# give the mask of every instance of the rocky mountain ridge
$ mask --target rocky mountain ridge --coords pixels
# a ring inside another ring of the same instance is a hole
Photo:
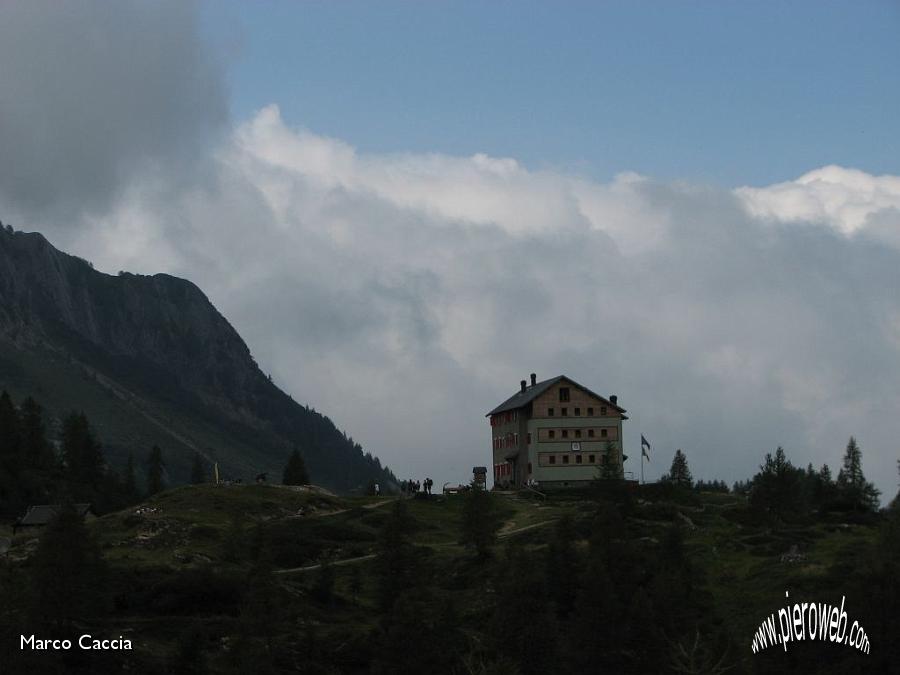
[[[114,276],[98,272],[86,261],[57,250],[39,233],[16,232],[7,226],[0,229],[0,387],[45,400],[62,414],[68,409],[83,409],[91,419],[98,418],[101,438],[121,460],[129,452],[140,458],[154,442],[163,447],[174,478],[185,473],[194,450],[236,476],[279,471],[294,445],[302,450],[315,482],[343,491],[358,488],[370,480],[391,481],[392,475],[322,415],[293,401],[260,370],[243,340],[197,286],[186,280],[163,274],[148,276],[124,273]]]

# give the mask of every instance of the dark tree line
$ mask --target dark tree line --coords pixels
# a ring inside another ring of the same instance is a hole
[[[831,471],[827,464],[817,470],[810,464],[805,470],[794,466],[787,457],[783,448],[778,447],[774,455],[767,454],[760,470],[748,485],[740,487],[749,497],[750,503],[758,512],[767,514],[781,521],[787,521],[805,518],[814,512],[837,511],[863,513],[872,513],[878,509],[879,492],[872,483],[866,480],[862,468],[862,453],[855,439],[850,437],[837,478],[833,480]]]
[[[26,507],[33,504],[84,502],[90,503],[94,512],[99,514],[118,509],[138,501],[143,496],[138,487],[134,457],[130,454],[123,474],[113,470],[106,461],[101,443],[85,413],[73,411],[62,420],[58,440],[50,441],[43,407],[29,396],[17,407],[7,392],[0,394],[0,511],[8,517],[20,516]],[[165,465],[160,447],[154,446],[146,459],[145,476],[148,494],[154,494],[164,487]]]
[[[864,475],[862,467],[862,453],[855,438],[851,436],[845,450],[841,467],[835,479],[827,463],[816,470],[811,463],[804,469],[794,466],[787,457],[785,450],[779,446],[774,453],[767,453],[758,473],[751,480],[734,482],[733,492],[748,497],[755,510],[781,521],[787,521],[805,518],[814,512],[833,511],[868,513],[877,512],[880,492]],[[729,492],[725,481],[693,481],[685,454],[680,449],[675,452],[669,473],[662,475],[661,482],[681,488],[692,487],[699,492]]]

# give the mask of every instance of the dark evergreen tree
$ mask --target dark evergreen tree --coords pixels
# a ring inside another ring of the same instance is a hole
[[[138,488],[137,487],[133,453],[129,453],[123,482],[123,488],[127,499],[131,502],[137,501],[140,497]]]
[[[282,483],[285,485],[306,485],[310,483],[310,479],[303,458],[298,449],[295,448],[290,456],[288,461],[284,469]]]
[[[176,656],[169,670],[174,675],[202,675],[209,672],[204,651],[204,645],[207,639],[207,634],[204,624],[198,620],[191,623],[178,637]]]
[[[21,448],[25,466],[32,470],[37,471],[49,476],[55,467],[55,458],[51,446],[46,437],[42,408],[33,398],[29,397],[21,404]]]
[[[577,553],[575,549],[576,534],[571,516],[566,515],[557,521],[553,538],[549,544],[546,565],[547,587],[550,591],[558,617],[564,620],[573,611],[578,588],[579,569]]]
[[[107,600],[105,588],[106,569],[98,546],[91,536],[84,523],[84,519],[70,506],[63,506],[56,517],[44,529],[32,561],[30,570],[34,617],[38,625],[54,631],[56,635],[65,636],[75,623],[97,616],[105,609]]]
[[[93,431],[87,418],[83,412],[73,412],[63,421],[62,438],[62,454],[66,475],[69,480],[77,485],[73,492],[81,497],[98,486],[105,470],[104,460],[100,444],[95,437]]]
[[[417,551],[410,538],[413,523],[404,500],[397,500],[392,507],[392,512],[382,528],[378,543],[378,551],[374,566],[378,585],[378,601],[382,612],[389,612],[400,595],[404,590],[415,587],[420,583],[423,571]]]
[[[379,632],[375,658],[371,672],[375,675],[419,675],[423,673],[452,673],[465,672],[459,669],[463,640],[459,618],[452,603],[446,600],[438,601],[428,587],[404,591],[398,598],[393,610],[383,618]]]
[[[331,604],[334,598],[335,580],[335,571],[333,565],[328,561],[323,561],[320,566],[314,580],[311,590],[312,597],[322,604]]]
[[[204,466],[203,460],[199,453],[195,452],[193,458],[190,480],[191,484],[197,485],[207,482],[207,473]]]
[[[627,672],[638,673],[652,673],[661,671],[660,665],[666,657],[668,648],[665,636],[661,628],[661,623],[650,598],[643,587],[638,587],[632,597],[625,616],[624,636],[622,650],[627,666]]]
[[[900,511],[900,489],[898,489],[898,493],[894,498],[890,506],[891,510]],[[898,470],[898,474],[900,474],[900,460],[898,460],[897,463]],[[900,483],[898,483],[898,488],[900,488]]]
[[[851,436],[847,444],[843,460],[843,466],[839,472],[837,480],[837,490],[839,498],[846,508],[859,511],[877,511],[880,492],[872,483],[865,480],[862,467],[861,451],[854,437]]]
[[[506,657],[516,663],[522,675],[536,675],[555,671],[558,662],[557,641],[558,626],[542,571],[529,554],[519,546],[512,545],[508,548],[500,576],[496,580],[497,602],[490,628],[494,652]]]
[[[148,457],[146,467],[146,471],[147,495],[151,496],[158,493],[163,489],[163,475],[165,467],[161,449],[157,446],[153,446]]]
[[[618,620],[604,622],[599,628],[595,617],[622,617],[622,609],[616,589],[610,577],[607,564],[607,544],[603,543],[602,534],[595,533],[592,537],[582,575],[579,594],[577,598],[569,636],[569,652],[572,663],[572,672],[584,673],[595,672],[620,672],[622,668],[622,626]]]
[[[496,542],[501,523],[494,495],[487,491],[473,485],[471,489],[463,496],[464,502],[462,512],[460,543],[475,551],[479,560],[486,560],[491,555],[491,548]]]
[[[354,565],[351,567],[348,584],[348,589],[352,595],[354,602],[358,602],[359,596],[363,589],[363,583],[361,574],[358,565]]]
[[[249,574],[245,599],[238,622],[238,635],[231,657],[239,672],[244,673],[250,672],[268,675],[278,672],[276,662],[278,626],[283,616],[282,594],[273,574],[267,550],[263,546]]]
[[[0,395],[0,462],[11,477],[17,477],[21,467],[21,423],[18,412],[9,394],[4,390]]]
[[[760,472],[753,478],[750,499],[751,504],[760,512],[767,512],[784,521],[806,516],[808,507],[807,496],[804,487],[804,472],[800,469],[795,468],[787,458],[783,448],[779,446],[774,455],[767,453],[764,464],[760,468]]]
[[[679,486],[691,487],[692,483],[692,478],[686,457],[680,449],[677,449],[672,462],[669,473],[663,478]]]

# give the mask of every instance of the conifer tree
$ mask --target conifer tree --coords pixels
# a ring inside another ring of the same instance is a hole
[[[843,466],[839,472],[837,482],[837,489],[842,500],[849,508],[862,511],[875,511],[878,507],[878,498],[880,493],[874,485],[865,479],[862,469],[861,451],[854,437],[851,436],[847,444],[843,460]]]
[[[136,482],[136,477],[133,453],[129,453],[124,478],[124,491],[126,498],[130,501],[135,501],[139,498],[139,494]]]
[[[58,514],[44,529],[32,562],[30,571],[35,619],[43,626],[55,629],[61,637],[76,622],[95,616],[103,610],[106,598],[104,590],[105,566],[98,546],[85,526],[83,517],[77,513],[70,504],[61,508]]]
[[[473,485],[471,489],[465,494],[462,514],[460,543],[474,550],[479,560],[483,561],[490,557],[491,546],[496,543],[497,535],[501,525],[495,502],[495,497],[487,491]]]
[[[67,476],[70,480],[85,486],[95,487],[99,484],[104,472],[104,460],[99,442],[96,439],[87,418],[83,412],[73,412],[63,421],[62,440],[62,455]]]
[[[767,452],[764,463],[760,468],[760,472],[753,478],[750,496],[751,505],[761,511],[767,511],[783,520],[805,516],[808,508],[805,491],[803,489],[804,474],[803,470],[795,468],[787,458],[784,449],[779,445],[774,456]]]
[[[50,444],[47,440],[43,418],[43,412],[41,407],[33,398],[29,397],[22,403],[21,412],[21,442],[22,452],[26,466],[38,471],[49,472],[54,468],[55,459]]]
[[[692,478],[686,457],[682,451],[678,449],[675,454],[668,474],[666,479],[678,485],[689,487],[692,485]]]
[[[565,515],[557,522],[553,538],[548,548],[547,563],[546,567],[548,584],[559,618],[564,619],[572,612],[577,594],[578,570],[578,561],[575,545],[576,534],[571,516]]]
[[[20,466],[21,432],[19,415],[9,394],[4,390],[0,395],[0,462],[11,476],[17,476]]]
[[[497,593],[497,604],[490,627],[494,645],[494,651],[516,662],[521,675],[533,675],[556,672],[555,668],[558,663],[556,640],[558,629],[556,618],[551,610],[552,605],[547,587],[539,566],[535,565],[533,559],[519,546],[511,545],[506,552],[506,558],[499,577],[496,581]]]
[[[163,474],[165,467],[161,450],[158,446],[154,445],[150,452],[147,461],[147,496],[156,494],[162,490],[163,486]]]
[[[374,564],[378,586],[378,597],[380,608],[385,614],[390,611],[403,590],[418,586],[421,580],[422,570],[418,554],[410,538],[413,523],[404,500],[396,500],[392,508],[392,512],[382,528],[378,543],[378,552]]]
[[[298,449],[295,448],[289,458],[284,470],[282,483],[285,485],[307,485],[311,482],[303,459]]]
[[[193,458],[190,481],[193,485],[201,484],[207,482],[207,477],[202,458],[199,453],[195,452]]]

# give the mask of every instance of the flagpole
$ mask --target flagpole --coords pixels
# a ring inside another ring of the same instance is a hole
[[[645,484],[644,481],[644,450],[642,446],[641,451],[641,485]]]

